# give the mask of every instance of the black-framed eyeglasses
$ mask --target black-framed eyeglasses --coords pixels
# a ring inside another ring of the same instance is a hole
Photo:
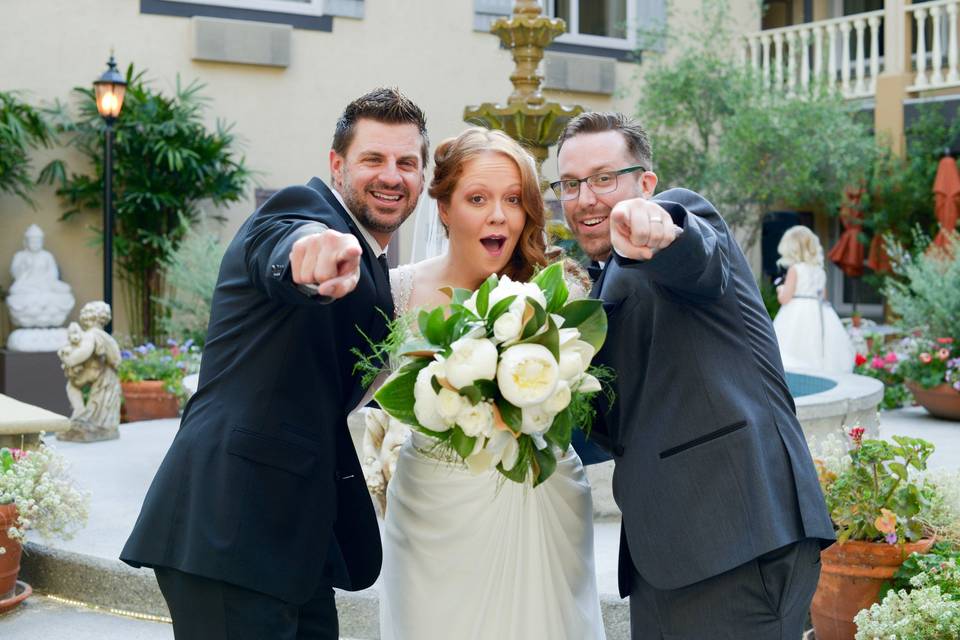
[[[564,201],[573,200],[579,198],[581,183],[585,182],[595,194],[603,194],[612,192],[617,189],[617,182],[618,176],[638,171],[648,171],[643,165],[635,165],[620,170],[600,172],[582,179],[574,178],[562,179],[549,184],[559,200]]]

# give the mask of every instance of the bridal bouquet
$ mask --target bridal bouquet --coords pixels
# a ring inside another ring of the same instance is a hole
[[[607,320],[599,300],[582,299],[569,302],[562,265],[553,263],[525,284],[493,275],[476,291],[447,289],[450,305],[418,313],[419,336],[396,349],[402,363],[373,396],[388,415],[435,439],[458,455],[475,474],[495,468],[509,479],[521,483],[530,478],[535,486],[546,480],[556,468],[558,453],[568,450],[573,428],[588,428],[595,413],[589,395],[601,391],[600,372],[589,364],[606,337]]]

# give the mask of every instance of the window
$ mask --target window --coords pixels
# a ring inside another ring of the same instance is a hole
[[[546,0],[548,14],[566,21],[568,32],[557,39],[557,43],[567,43],[630,50],[635,49],[635,39],[632,26],[635,22],[636,3],[631,0]]]
[[[227,8],[302,15],[311,16],[320,16],[324,14],[324,0],[169,0],[175,2],[215,6]]]

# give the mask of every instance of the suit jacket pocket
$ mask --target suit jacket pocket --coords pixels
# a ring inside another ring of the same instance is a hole
[[[286,471],[290,473],[304,477],[309,477],[316,462],[316,455],[309,451],[292,443],[283,440],[240,428],[235,428],[228,437],[227,450],[230,454],[261,464]]]
[[[746,421],[740,421],[732,424],[699,437],[682,444],[667,449],[658,454],[661,460],[671,457],[690,449],[728,435],[747,427],[748,425]]]

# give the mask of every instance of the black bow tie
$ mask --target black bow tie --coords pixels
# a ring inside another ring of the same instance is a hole
[[[596,283],[601,274],[603,269],[597,261],[592,261],[587,267],[587,271],[590,278],[592,282]]]

